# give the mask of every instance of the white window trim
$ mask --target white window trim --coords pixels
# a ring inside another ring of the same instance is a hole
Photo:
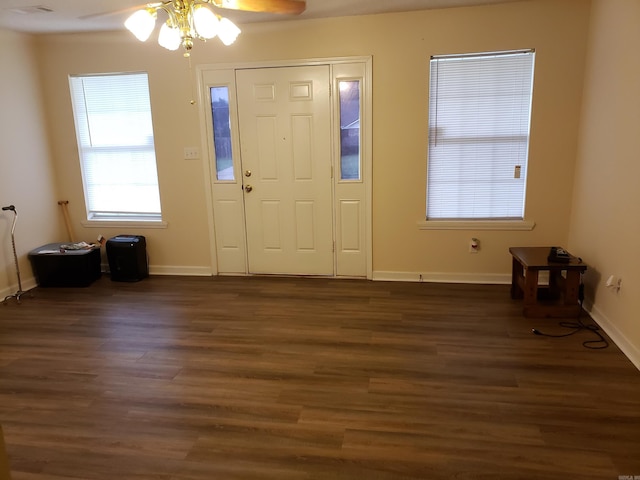
[[[530,231],[534,229],[535,225],[535,221],[531,220],[488,220],[484,221],[462,220],[453,220],[449,221],[441,220],[425,220],[417,222],[419,230],[491,230]]]
[[[151,220],[145,221],[135,220],[127,221],[120,219],[116,220],[91,220],[81,221],[81,226],[88,228],[135,228],[158,229],[168,228],[168,222],[160,220]]]

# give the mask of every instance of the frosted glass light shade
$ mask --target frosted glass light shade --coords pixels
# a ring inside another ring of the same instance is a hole
[[[193,24],[198,35],[206,39],[210,39],[216,36],[218,32],[219,22],[217,17],[210,9],[203,5],[198,5],[194,7],[193,14]]]
[[[168,23],[164,23],[161,28],[159,33],[158,40],[159,45],[169,50],[177,50],[181,43],[181,39],[180,32],[178,28],[169,26]]]
[[[236,39],[241,32],[240,28],[236,26],[233,22],[226,18],[221,18],[219,22],[219,26],[218,35],[223,44],[227,46],[231,45]]]
[[[130,31],[141,41],[146,41],[151,34],[155,26],[156,14],[157,13],[144,9],[134,12],[125,22],[125,27]]]

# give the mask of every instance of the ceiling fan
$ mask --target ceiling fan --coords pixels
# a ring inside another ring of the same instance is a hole
[[[306,2],[299,0],[211,0],[206,2],[219,8],[253,12],[260,12],[282,14],[301,14],[306,9]]]
[[[305,11],[306,5],[305,0],[165,0],[167,1],[149,3],[130,8],[123,11],[109,13],[123,13],[134,10],[133,14],[126,20],[125,25],[139,40],[146,41],[154,30],[158,12],[165,12],[167,19],[162,22],[158,38],[158,44],[170,50],[177,50],[181,45],[184,50],[184,56],[188,57],[192,48],[194,39],[205,40],[218,36],[225,45],[229,45],[234,42],[240,32],[239,28],[230,20],[218,14],[216,10],[231,10],[249,12],[298,15]],[[207,6],[213,6],[213,10]]]

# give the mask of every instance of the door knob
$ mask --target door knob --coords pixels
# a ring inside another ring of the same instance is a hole
[[[246,193],[248,193],[252,191],[253,187],[250,185],[246,185],[245,188]]]
[[[244,174],[246,177],[250,177],[252,173],[251,170],[245,170]]]

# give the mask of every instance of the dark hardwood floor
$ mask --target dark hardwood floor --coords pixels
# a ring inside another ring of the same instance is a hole
[[[0,416],[14,480],[375,479],[618,479],[618,475],[640,475],[640,373],[614,344],[603,350],[588,350],[581,345],[593,335],[585,331],[563,339],[532,335],[531,328],[565,334],[554,319],[523,319],[519,302],[510,299],[508,286],[487,286],[372,282],[352,280],[248,277],[151,277],[137,283],[112,282],[105,276],[89,287],[77,289],[37,289],[19,305],[12,301],[0,308]]]

